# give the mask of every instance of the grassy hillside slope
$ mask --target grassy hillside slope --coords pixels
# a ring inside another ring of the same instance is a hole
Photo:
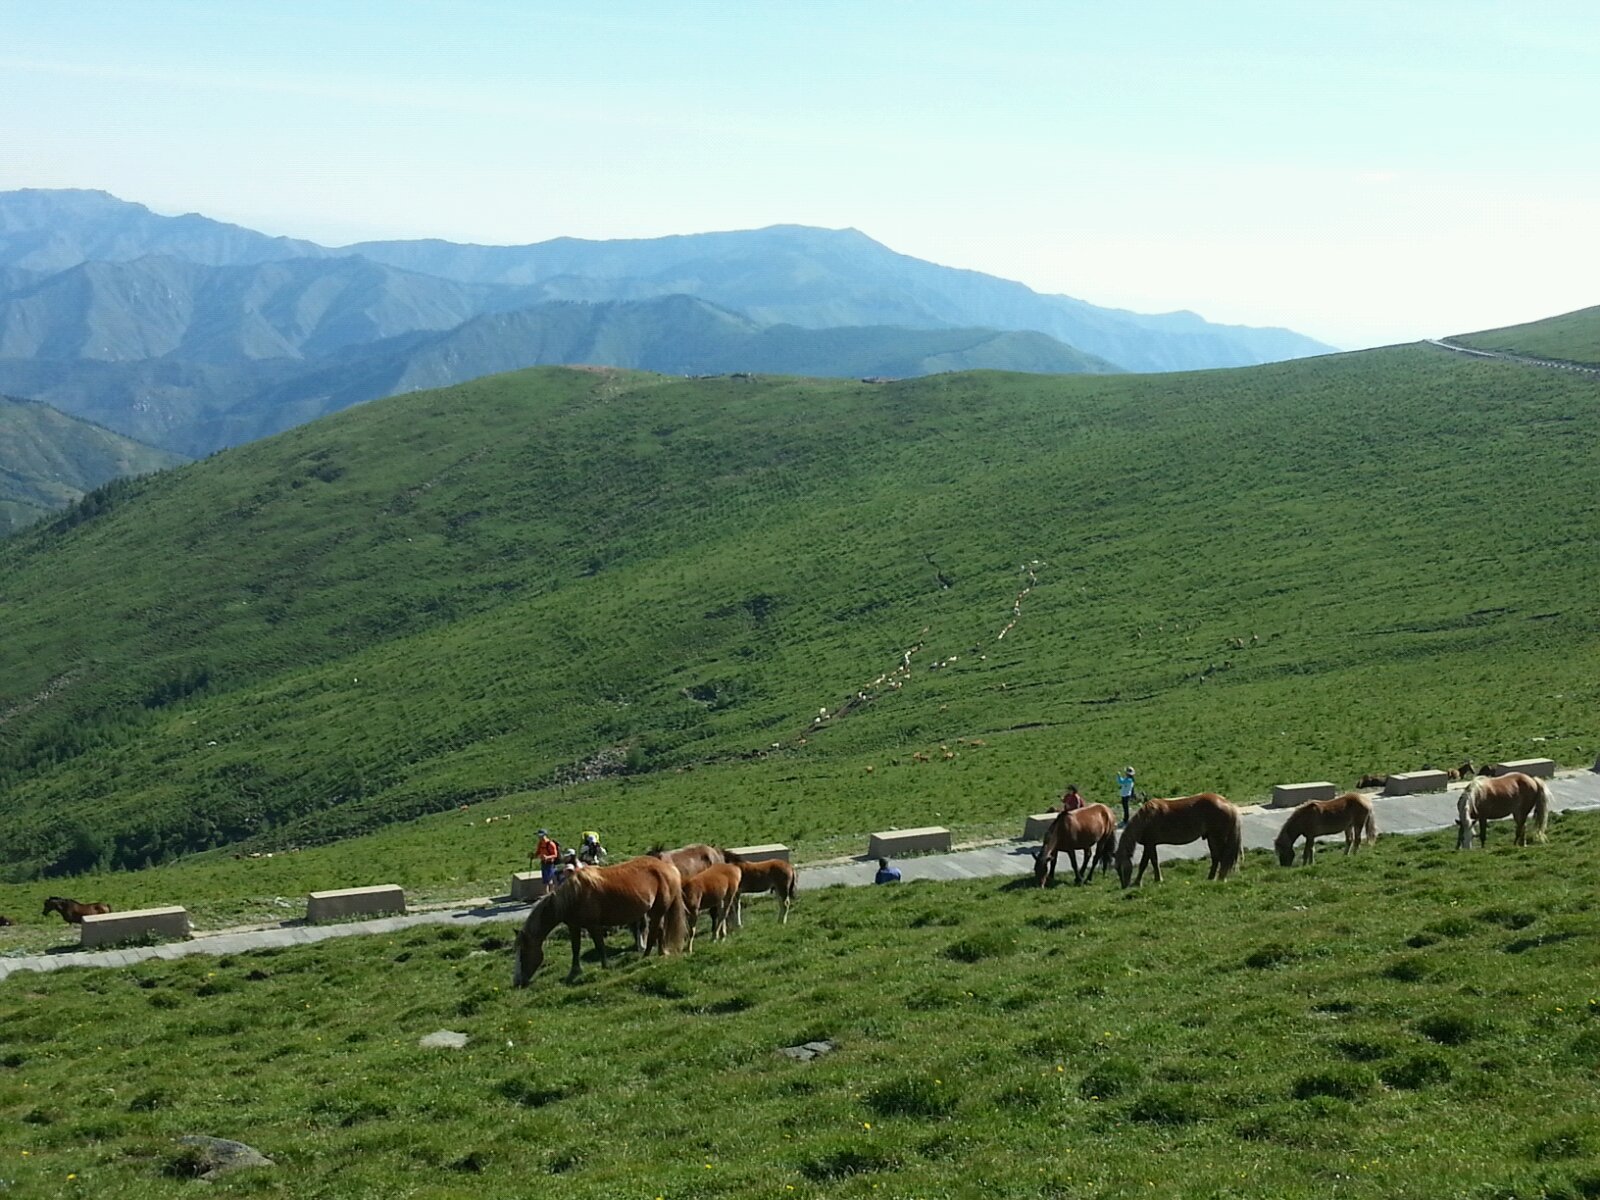
[[[1106,884],[1041,891],[987,881],[804,893],[783,928],[766,900],[749,903],[745,930],[688,958],[589,964],[578,986],[563,987],[564,948],[525,992],[508,986],[513,927],[420,929],[281,952],[149,963],[128,970],[15,976],[0,986],[0,1148],[18,1195],[192,1196],[192,1163],[173,1139],[193,1132],[246,1140],[278,1166],[215,1184],[223,1193],[309,1197],[657,1197],[1198,1198],[1585,1197],[1600,1185],[1600,918],[1583,880],[1600,848],[1600,818],[1557,818],[1550,845],[1515,851],[1501,829],[1489,853],[1455,854],[1446,835],[1385,839],[1358,857],[1285,872],[1253,854],[1236,880],[1208,886],[1197,864],[1173,865],[1164,884],[1123,895]],[[836,1042],[835,1053],[803,1064],[779,1056],[778,1048],[820,1038]],[[464,1050],[423,1050],[417,1039],[442,1028],[468,1034]]]
[[[1459,336],[1451,339],[1467,346],[1600,366],[1600,305],[1531,323]]]
[[[0,395],[0,537],[80,499],[85,493],[120,476],[142,474],[175,465],[181,460],[175,455],[130,440],[101,427],[64,414],[45,405]]]
[[[443,808],[581,777],[600,779],[533,799],[551,822],[641,838],[785,839],[805,850],[885,824],[1008,825],[1074,779],[1097,799],[1120,764],[1136,761],[1152,793],[1215,788],[1246,798],[1279,781],[1543,751],[1566,761],[1592,757],[1600,686],[1600,605],[1591,583],[1600,523],[1600,468],[1583,433],[1598,401],[1591,381],[1413,347],[1232,372],[1150,377],[944,376],[889,385],[779,379],[672,380],[613,371],[538,370],[380,402],[139,484],[91,520],[46,526],[0,546],[0,604],[12,616],[0,656],[0,778],[12,814],[0,837],[9,871],[139,863],[242,838],[262,847],[338,837]]]

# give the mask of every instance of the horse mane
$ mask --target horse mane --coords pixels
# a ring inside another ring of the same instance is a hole
[[[646,852],[647,856],[661,858],[665,856],[668,852],[667,847],[662,843],[658,841],[651,846]]]
[[[745,862],[744,856],[738,854],[734,852],[718,847],[718,852],[722,854],[725,863],[731,865],[739,865]]]

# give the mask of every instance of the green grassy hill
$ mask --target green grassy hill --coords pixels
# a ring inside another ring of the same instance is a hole
[[[590,964],[578,985],[563,987],[564,949],[525,992],[509,989],[512,926],[423,928],[284,951],[150,963],[126,970],[14,976],[0,987],[0,1155],[18,1196],[192,1197],[194,1162],[173,1139],[193,1133],[243,1139],[278,1165],[214,1185],[223,1193],[353,1198],[674,1197],[1193,1198],[1591,1197],[1600,1183],[1600,919],[1585,880],[1600,849],[1600,818],[1556,818],[1550,844],[1516,851],[1500,828],[1489,853],[1455,854],[1448,834],[1384,839],[1357,857],[1285,872],[1254,853],[1237,879],[1208,886],[1198,864],[1174,864],[1165,883],[1124,895],[1107,884],[1043,891],[986,881],[803,893],[783,928],[765,899],[747,905],[745,930],[684,958]],[[839,1048],[809,1063],[786,1060],[778,1049],[822,1037]],[[442,1028],[471,1038],[461,1051],[420,1049],[418,1039]]]
[[[1467,346],[1600,366],[1600,305],[1526,324],[1459,336],[1451,339]]]
[[[0,538],[80,499],[85,493],[119,477],[150,472],[178,464],[178,456],[130,440],[101,427],[60,412],[45,405],[0,395]]]
[[[569,832],[597,826],[624,843],[654,839],[787,840],[809,854],[885,824],[1010,825],[1075,780],[1095,799],[1130,760],[1154,793],[1216,788],[1246,800],[1276,782],[1544,751],[1566,762],[1592,758],[1600,687],[1600,605],[1591,583],[1600,523],[1600,468],[1585,434],[1598,398],[1588,380],[1411,347],[1230,372],[1147,377],[943,376],[882,386],[776,378],[675,380],[616,371],[537,370],[380,402],[122,489],[0,546],[0,780],[9,804],[0,849],[10,873],[147,863],[216,845],[280,846],[332,839],[493,796]]]

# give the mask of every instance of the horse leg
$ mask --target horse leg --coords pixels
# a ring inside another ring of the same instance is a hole
[[[1480,818],[1478,822],[1478,827],[1480,843],[1480,847],[1486,849],[1488,822],[1486,818]]]
[[[1515,816],[1515,830],[1514,845],[1520,847],[1526,846],[1526,833],[1525,829],[1526,817],[1526,812],[1518,812]]]
[[[1069,847],[1066,850],[1069,861],[1069,865],[1072,869],[1074,876],[1074,886],[1077,886],[1081,881],[1080,877],[1081,871],[1078,861],[1076,849]]]
[[[635,952],[642,955],[646,952],[648,944],[646,938],[646,922],[641,919],[631,925]]]
[[[792,902],[792,896],[786,891],[781,891],[777,893],[777,897],[781,906],[780,925],[786,926],[789,913]]]
[[[1315,855],[1316,839],[1314,835],[1308,834],[1306,838],[1306,842],[1304,854],[1304,865],[1309,867],[1313,864]]]
[[[609,967],[607,950],[604,940],[604,926],[595,926],[590,931],[591,939],[598,953],[603,971]]]
[[[571,982],[577,979],[580,973],[580,960],[583,931],[581,926],[575,924],[570,927],[570,934],[572,950],[571,968],[566,981]]]

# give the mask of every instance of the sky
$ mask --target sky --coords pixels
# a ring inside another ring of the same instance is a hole
[[[1145,312],[1191,309],[1214,321],[1290,327],[1346,349],[1504,325],[1600,303],[1600,6],[1585,0],[1343,0],[1162,0],[686,2],[487,0],[204,0],[0,0],[0,187],[97,187],[165,213],[192,212],[327,243],[402,236],[517,244],[561,236],[615,239],[789,223],[856,228],[905,254],[1019,280],[1036,289]]]

